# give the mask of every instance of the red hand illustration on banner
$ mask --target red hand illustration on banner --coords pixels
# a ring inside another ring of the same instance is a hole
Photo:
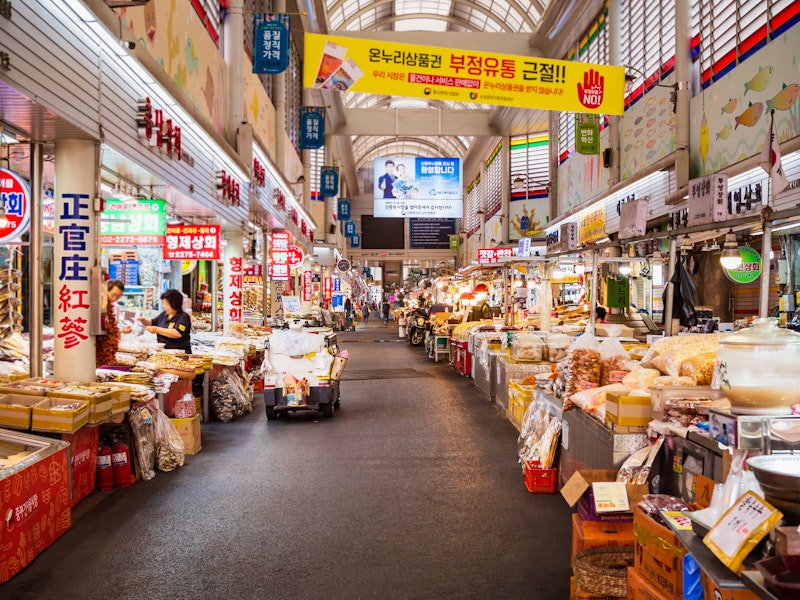
[[[590,69],[584,76],[583,84],[577,83],[579,100],[587,109],[596,109],[602,104],[604,95],[605,81],[603,76],[597,71]]]

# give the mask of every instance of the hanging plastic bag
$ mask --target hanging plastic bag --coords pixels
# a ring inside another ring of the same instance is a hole
[[[601,370],[600,385],[602,386],[621,382],[626,375],[632,370],[630,356],[616,337],[611,337],[600,343],[599,349],[601,361]]]
[[[154,419],[154,409],[145,404],[132,407],[129,414],[129,418],[132,431],[132,441],[138,467],[143,480],[150,481],[155,475],[155,451],[156,439]]]
[[[565,390],[565,397],[568,401],[576,392],[598,386],[600,382],[600,362],[599,341],[592,335],[587,333],[579,337],[569,349],[564,372],[566,385]]]
[[[153,411],[153,419],[155,431],[156,465],[159,471],[167,472],[171,471],[180,466],[183,466],[185,461],[185,445],[180,435],[175,427],[166,415],[161,411],[157,409]]]
[[[314,367],[315,371],[318,376],[327,376],[329,373],[334,360],[333,356],[325,352],[321,352],[316,354],[314,361]]]
[[[196,405],[194,395],[187,393],[175,403],[174,410],[174,414],[175,418],[193,418],[197,413]]]

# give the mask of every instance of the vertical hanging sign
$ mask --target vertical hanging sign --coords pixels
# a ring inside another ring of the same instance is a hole
[[[333,282],[331,277],[324,277],[324,288],[323,286],[324,293],[324,300],[328,302],[331,298],[333,286]]]
[[[56,204],[56,276],[55,286],[57,293],[58,314],[63,315],[55,324],[55,335],[58,344],[66,350],[72,350],[89,341],[90,297],[90,272],[93,261],[92,234],[90,224],[94,217],[91,197],[87,194],[66,193],[59,194]]]
[[[597,155],[600,151],[599,126],[599,116],[596,114],[587,114],[579,113],[575,115],[575,136],[576,150],[579,154],[588,155]]]
[[[286,14],[254,14],[253,73],[264,74],[279,74],[286,70],[289,58],[290,16]]]
[[[320,183],[320,192],[322,197],[332,197],[338,195],[339,181],[339,166],[321,166]]]
[[[351,212],[351,203],[350,199],[346,198],[341,198],[338,200],[337,211],[337,220],[344,221],[350,220]]]
[[[352,248],[360,248],[361,240],[360,235],[356,233],[355,233],[350,237],[351,247]]]
[[[228,272],[229,286],[228,290],[227,307],[229,323],[243,323],[242,287],[243,281],[243,263],[242,256],[237,255],[226,256],[226,265]]]
[[[344,233],[345,237],[350,238],[356,235],[356,225],[354,221],[349,221],[349,220],[345,222],[345,229]]]
[[[313,276],[312,271],[308,270],[304,270],[303,276],[302,302],[311,302],[312,298],[312,290]]]
[[[325,127],[324,118],[324,108],[318,107],[305,107],[301,107],[300,124],[300,150],[312,150],[321,148],[324,143],[324,131]]]

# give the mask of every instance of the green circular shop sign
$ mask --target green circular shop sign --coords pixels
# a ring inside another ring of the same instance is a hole
[[[751,283],[758,279],[761,273],[762,267],[762,259],[760,254],[753,248],[749,246],[739,246],[739,251],[743,262],[737,269],[724,269],[728,278],[735,283],[744,284]]]

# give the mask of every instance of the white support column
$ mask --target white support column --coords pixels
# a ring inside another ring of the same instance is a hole
[[[621,0],[610,0],[607,24],[610,28],[609,51],[609,64],[614,65],[622,65],[621,44]],[[608,145],[611,155],[609,170],[609,187],[619,183],[621,170],[620,151],[620,117],[616,115],[609,115],[609,126]]]
[[[599,255],[599,250],[596,249],[592,251],[592,267],[590,311],[590,320],[589,331],[592,335],[596,335],[596,308],[598,304],[599,294],[599,265],[598,261]]]
[[[676,118],[676,161],[675,165],[676,175],[676,186],[678,190],[689,183],[690,106],[692,96],[691,83],[691,57],[690,53],[691,37],[691,25],[690,0],[675,0],[675,45],[676,51],[675,74],[677,87]]]
[[[43,365],[42,358],[43,316],[42,244],[43,234],[42,230],[43,182],[43,145],[39,143],[32,143],[30,160],[31,186],[30,246],[29,267],[29,315],[30,373],[32,377],[42,377]]]
[[[211,261],[210,266],[210,283],[209,287],[211,294],[211,328],[212,332],[217,332],[219,328],[219,309],[218,305],[219,287],[219,261]]]
[[[232,325],[243,323],[243,310],[242,291],[243,269],[244,262],[243,257],[243,232],[239,230],[228,230],[223,234],[227,242],[223,251],[223,286],[224,334],[231,335]]]
[[[772,250],[772,222],[765,219],[763,223],[762,248],[762,270],[760,282],[759,311],[759,317],[764,318],[769,317],[770,312],[769,299],[769,290],[771,281],[771,267],[772,261],[770,257]]]
[[[504,216],[501,220],[500,226],[501,238],[500,242],[504,244],[508,243],[510,239],[510,213],[511,177],[511,137],[505,136],[502,140],[501,156],[502,160],[501,168],[502,172],[501,203],[501,207],[500,214]]]
[[[667,337],[671,336],[675,333],[673,330],[673,318],[672,318],[674,303],[674,285],[670,283],[677,267],[677,263],[679,259],[678,252],[678,239],[674,238],[670,238],[669,255],[667,270],[665,277],[666,289],[666,295],[664,303],[664,310],[663,317],[665,333]]]
[[[237,145],[237,130],[244,120],[244,74],[243,70],[244,54],[244,0],[230,0],[227,12],[227,16],[223,24],[224,57],[228,67],[227,72],[227,105],[226,136],[229,143],[238,150]]]
[[[275,127],[276,133],[275,138],[276,142],[275,151],[275,161],[276,165],[281,172],[285,173],[286,166],[284,158],[285,154],[287,123],[286,100],[286,71],[273,76],[272,83],[273,93],[271,98],[275,109]],[[286,0],[273,0],[273,12],[278,13],[286,13]]]
[[[266,326],[270,317],[270,304],[269,291],[270,293],[268,260],[269,254],[269,232],[266,228],[263,232],[262,245],[262,264],[263,268],[262,283],[262,313],[264,320],[263,325]]]
[[[96,353],[95,338],[90,332],[91,271],[95,260],[96,215],[94,205],[99,146],[94,142],[82,140],[60,140],[55,143],[55,176],[53,302],[53,320],[55,332],[54,375],[58,380],[91,382],[96,379]]]

